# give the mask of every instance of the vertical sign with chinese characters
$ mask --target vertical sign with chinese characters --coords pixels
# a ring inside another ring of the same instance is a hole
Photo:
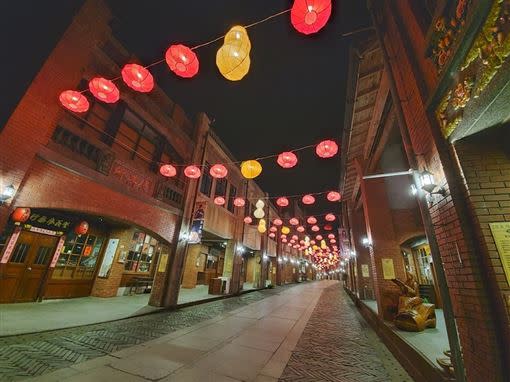
[[[9,240],[7,244],[2,257],[0,261],[0,263],[4,264],[8,262],[12,253],[16,243],[21,231],[21,227],[16,227]]]
[[[497,223],[488,223],[491,230],[500,259],[501,263],[506,276],[507,282],[510,286],[510,222],[501,222]]]
[[[60,255],[65,242],[65,236],[61,236],[58,243],[52,259],[50,264],[50,268],[54,268],[56,266],[58,259]]]

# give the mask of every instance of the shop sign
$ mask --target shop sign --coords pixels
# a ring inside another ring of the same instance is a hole
[[[112,265],[119,242],[119,239],[109,239],[107,247],[104,254],[103,259],[98,275],[100,277],[107,278]]]
[[[510,222],[501,222],[499,223],[489,223],[489,224],[502,265],[504,271],[506,276],[507,282],[510,286]]]
[[[389,258],[382,258],[382,262],[383,278],[386,280],[391,280],[396,278],[395,275],[395,271],[394,266],[393,259]]]
[[[58,243],[52,259],[50,264],[50,268],[54,268],[56,265],[59,257],[62,251],[65,241],[65,236],[61,236]]]
[[[362,276],[362,277],[367,278],[369,278],[369,269],[368,264],[361,264]]]
[[[205,209],[206,203],[201,202],[196,204],[193,220],[191,226],[189,238],[188,243],[191,244],[196,244],[200,243],[203,231],[204,222],[205,214]]]
[[[73,221],[67,217],[62,215],[57,214],[50,212],[35,210],[33,209],[31,214],[27,222],[23,224],[23,228],[32,232],[40,233],[50,235],[61,235],[72,227]]]
[[[21,230],[19,227],[16,227],[9,240],[7,244],[0,262],[4,264],[8,262],[12,253],[18,238],[20,234]]]

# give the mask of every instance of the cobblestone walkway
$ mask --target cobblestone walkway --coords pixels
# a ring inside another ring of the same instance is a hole
[[[235,297],[198,305],[174,311],[168,311],[106,323],[40,333],[0,338],[0,381],[10,381],[23,379],[28,377],[40,375],[81,362],[98,357],[104,356],[122,349],[151,340],[180,329],[185,328],[276,294],[291,286],[287,286],[269,290],[258,291],[245,294],[239,297]]]
[[[413,381],[361,316],[352,302],[339,285],[328,288],[324,291],[302,334],[280,379],[281,382],[299,381],[322,382],[330,381],[341,382],[364,382]]]

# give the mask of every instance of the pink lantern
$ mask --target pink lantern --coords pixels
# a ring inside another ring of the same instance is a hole
[[[298,236],[297,235],[293,235],[292,238],[294,240],[298,240]]]
[[[271,232],[271,234],[270,232],[268,236],[271,238],[275,238],[276,234],[275,236],[275,233]]]
[[[291,243],[293,244],[297,242],[293,239],[291,239],[290,242]]]
[[[307,222],[308,224],[312,225],[317,223],[317,219],[313,216],[309,216],[311,217],[308,217]]]
[[[277,205],[281,207],[285,207],[289,205],[289,200],[285,197],[279,197],[276,202]]]
[[[277,162],[282,168],[291,168],[295,166],[297,164],[298,160],[296,156],[293,152],[284,152],[278,155]]]
[[[287,235],[285,234],[281,234],[280,238],[283,239],[287,238]]]
[[[214,178],[224,178],[227,176],[228,172],[227,168],[224,165],[220,164],[214,164],[210,169],[210,175]]]
[[[328,140],[327,140],[320,142],[316,147],[316,153],[319,157],[324,158],[330,158],[337,154],[338,150],[338,146],[335,141]]]
[[[287,243],[288,240],[286,238],[282,238],[281,242],[282,240],[282,243]]]
[[[200,177],[201,176],[201,172],[199,168],[198,167],[194,165],[189,165],[191,166],[187,166],[184,171],[185,176],[192,179],[196,179]]]
[[[331,15],[332,1],[330,0],[295,0],[291,9],[291,22],[296,30],[306,35],[312,34],[317,32],[325,26]]]
[[[170,69],[177,75],[184,78],[189,78],[194,76],[198,73],[199,67],[199,62],[198,58],[194,52],[188,47],[181,44],[176,45],[171,45],[166,52],[165,59]]]
[[[175,167],[169,164],[165,164],[160,167],[160,174],[166,177],[174,177],[177,173],[177,171]]]
[[[317,241],[319,241],[323,240],[323,237],[321,235],[317,235],[316,238]]]
[[[312,195],[308,194],[302,197],[302,203],[306,205],[310,205],[315,203],[315,199]]]
[[[275,220],[274,218],[273,224],[276,226],[281,226],[283,223],[281,219],[277,218]]]
[[[86,112],[89,108],[89,102],[84,95],[77,91],[71,90],[67,90],[60,93],[59,100],[64,107],[71,111],[81,113]]]
[[[218,196],[214,198],[214,202],[216,205],[220,205],[221,206],[225,204],[225,198],[221,196]]]
[[[94,96],[98,99],[106,103],[114,103],[118,101],[120,97],[119,91],[115,84],[111,81],[101,77],[97,77],[92,79],[89,83],[89,89]]]
[[[292,244],[291,243],[287,243],[288,248],[289,247],[292,247]]]
[[[336,242],[336,240],[334,239],[330,239],[330,243],[333,244],[337,243]]]
[[[336,218],[334,214],[330,213],[329,213],[325,215],[325,220],[330,222],[335,221]]]
[[[334,239],[335,237],[335,235],[333,234],[328,234],[328,238],[330,239]]]
[[[331,202],[335,202],[340,200],[341,199],[341,195],[339,192],[333,191],[331,191],[327,193],[327,200]]]
[[[310,243],[311,245],[315,245],[316,244],[315,240],[311,240]]]
[[[311,228],[312,231],[314,232],[318,232],[320,229],[317,225],[313,225]]]
[[[277,227],[273,226],[269,228],[269,231],[275,233],[273,232],[277,232]]]
[[[252,218],[250,216],[246,216],[243,221],[245,222],[243,223],[250,224],[252,223]]]
[[[233,202],[236,207],[241,207],[245,206],[245,201],[244,199],[240,197],[236,197]]]
[[[154,81],[153,77],[149,71],[144,67],[140,65],[136,64],[126,64],[123,68],[121,72],[122,77],[124,82],[131,88],[136,91],[143,92],[149,92],[153,89],[154,85]]]
[[[298,226],[296,229],[297,231],[301,233],[305,231],[305,228],[302,226]]]
[[[296,218],[291,218],[289,221],[290,224],[294,226],[299,224],[299,220]]]

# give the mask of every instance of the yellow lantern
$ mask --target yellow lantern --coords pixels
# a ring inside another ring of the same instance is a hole
[[[257,228],[259,233],[265,233],[266,231],[267,230],[265,225],[261,225],[259,224]]]
[[[321,240],[321,249],[326,249],[327,247],[325,240]]]
[[[261,163],[255,160],[249,160],[241,163],[241,172],[244,177],[248,179],[252,179],[257,177],[262,172],[262,168]]]
[[[285,234],[286,235],[290,233],[290,228],[285,226],[283,226],[281,230],[282,234]]]
[[[250,65],[250,59],[249,55],[251,48],[251,44],[249,37],[245,28],[241,26],[235,26],[229,30],[225,36],[224,43],[217,52],[216,61],[217,66],[221,74],[226,78],[232,81],[236,81],[240,80],[248,73]]]
[[[262,218],[259,220],[259,225],[267,226],[266,225],[266,220]]]

